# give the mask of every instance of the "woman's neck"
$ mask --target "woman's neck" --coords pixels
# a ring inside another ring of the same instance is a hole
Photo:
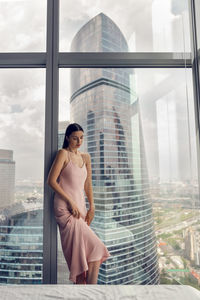
[[[78,150],[76,149],[72,149],[69,147],[66,149],[75,154],[78,154]]]

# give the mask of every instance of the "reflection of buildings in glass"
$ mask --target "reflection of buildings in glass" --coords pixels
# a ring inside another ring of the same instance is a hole
[[[185,95],[183,74],[179,73],[179,76],[172,76],[168,75],[162,82],[156,86],[160,93],[159,99],[154,98],[154,102],[157,110],[157,134],[158,138],[159,178],[161,183],[166,182],[183,182],[184,184],[188,182],[192,183],[197,178],[196,159],[196,152],[195,135],[193,134],[195,131],[192,104],[186,94]],[[176,86],[174,89],[174,83],[176,79]]]
[[[0,149],[0,207],[2,208],[10,204],[14,203],[14,199],[15,181],[15,163],[13,160],[13,152],[12,150],[8,150]]]
[[[179,176],[178,159],[178,143],[177,128],[176,117],[177,113],[174,101],[170,98],[173,97],[173,92],[171,96],[167,96],[163,97],[157,101],[156,105],[157,111],[157,126],[159,157],[158,156],[159,162],[159,169],[160,173],[159,176],[160,182],[164,182],[178,180]]]
[[[108,260],[101,265],[98,280],[99,284],[152,284],[156,284],[159,280],[159,276],[157,260],[157,252],[153,225],[152,208],[149,199],[147,171],[145,163],[144,148],[137,101],[131,104],[130,98],[131,94],[130,83],[131,69],[108,69],[104,68],[92,69],[71,69],[71,120],[81,124],[85,130],[84,151],[89,152],[91,156],[92,166],[92,174],[94,201],[96,210],[94,219],[91,226],[108,248],[112,255]],[[71,47],[71,51],[128,51],[127,43],[120,30],[111,19],[101,13],[94,18],[81,28],[74,38]]]
[[[68,126],[70,122],[68,121],[60,121],[58,125],[59,125],[58,128],[58,149],[62,148],[65,134],[66,127]]]
[[[0,211],[0,242],[1,246],[0,255],[0,283],[5,284],[35,284],[42,283],[43,246],[43,223],[42,225],[43,211],[41,201],[36,204],[34,200],[33,203],[23,202],[14,204],[5,208]]]
[[[180,180],[185,182],[187,180],[193,180],[190,168],[195,168],[194,166],[190,166],[193,162],[190,161],[190,152],[189,148],[191,147],[188,134],[192,134],[188,130],[188,124],[187,115],[188,111],[185,86],[185,77],[184,73],[174,77],[164,71],[165,72],[159,71],[152,83],[156,92],[151,105],[153,107],[160,106],[158,102],[164,102],[161,104],[170,110],[170,107],[174,106],[173,111],[163,111],[163,116],[156,115],[163,121],[165,118],[166,120],[162,133],[161,130],[162,125],[158,122],[155,128],[161,132],[160,136],[158,138],[159,171],[157,175],[161,181],[169,181]],[[190,40],[189,25],[189,17],[187,1],[168,1],[154,0],[152,4],[152,14],[153,20],[152,24],[153,32],[154,49],[157,51],[175,51],[190,52],[190,43],[186,42]],[[174,127],[171,126],[171,121],[174,122]],[[159,99],[155,98],[160,94]],[[155,117],[152,121],[156,122]],[[162,143],[163,147],[159,147]]]
[[[184,52],[189,52],[191,51],[190,47],[190,43],[187,42],[190,40],[189,23],[189,11],[187,1],[177,1],[169,0],[171,1],[154,0],[152,4],[152,17],[153,39],[153,47],[155,51],[163,51],[164,48],[166,52],[167,51]]]

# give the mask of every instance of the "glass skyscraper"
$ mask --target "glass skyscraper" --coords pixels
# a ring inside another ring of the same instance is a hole
[[[112,256],[100,266],[98,284],[159,284],[159,275],[156,240],[155,236],[151,203],[148,188],[148,180],[142,131],[141,127],[138,100],[131,88],[132,87],[133,69],[102,68],[80,69],[71,69],[71,93],[70,106],[71,120],[80,124],[84,128],[85,138],[82,150],[90,153],[92,162],[92,178],[95,207],[95,215],[91,227],[106,245]],[[126,40],[120,30],[112,20],[104,14],[100,13],[83,26],[74,37],[71,47],[71,52],[127,52],[128,48]]]
[[[0,284],[41,284],[42,282],[43,247],[43,226],[42,221],[43,215],[42,202],[34,203],[30,203],[26,202],[16,203],[9,207],[0,210]]]
[[[13,151],[11,150],[0,149],[0,284],[42,284],[43,250],[43,199],[39,197],[40,193],[37,193],[37,187],[35,187],[36,195],[32,191],[32,187],[24,186],[20,188],[20,196],[16,197],[15,174],[15,161],[13,161]],[[29,194],[30,190],[32,195]]]
[[[15,161],[13,161],[13,151],[11,150],[4,149],[0,149],[0,199],[0,208],[2,208],[6,205],[10,205],[14,203],[15,185]]]

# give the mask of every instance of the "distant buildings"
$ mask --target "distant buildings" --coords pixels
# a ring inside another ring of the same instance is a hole
[[[40,200],[36,200],[31,203],[30,201],[24,201],[8,206],[4,209],[0,210],[0,280],[0,284],[42,284],[43,248],[43,205]]]
[[[42,283],[43,244],[43,226],[42,222],[43,218],[43,214],[42,201],[33,197],[28,198],[26,201],[14,202],[15,196],[15,163],[13,160],[13,150],[8,150],[0,149],[0,284],[35,284]]]
[[[199,231],[190,226],[186,229],[184,231],[185,250],[185,256],[190,260],[197,266],[200,266],[200,228]]]
[[[199,190],[198,186],[197,181],[184,182],[182,181],[165,182],[159,183],[161,182],[152,181],[151,184],[151,193],[153,204],[158,204],[163,207],[177,207],[191,209],[196,209],[200,207],[199,198]]]
[[[13,152],[12,150],[0,149],[0,208],[2,208],[6,206],[14,203],[15,195],[14,197],[15,189],[15,161],[13,161]]]

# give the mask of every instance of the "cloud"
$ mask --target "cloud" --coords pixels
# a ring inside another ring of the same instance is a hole
[[[40,70],[34,69],[21,69],[9,70],[1,69],[0,75],[0,148],[13,149],[16,163],[17,178],[42,178],[43,174],[44,132],[45,75],[45,69]],[[71,42],[74,36],[83,25],[96,15],[103,11],[109,17],[118,25],[128,41],[130,40],[133,46],[136,51],[150,51],[153,49],[152,28],[152,0],[116,0],[113,6],[113,1],[104,0],[96,1],[86,0],[76,0],[76,7],[73,1],[66,1],[62,0],[60,3],[60,51],[69,51]],[[24,52],[45,51],[46,35],[46,12],[47,1],[36,0],[32,1],[0,1],[0,36],[1,40],[0,51],[5,52],[13,51],[18,52]],[[59,96],[60,120],[65,120],[69,118],[69,102],[70,92],[69,69],[62,69],[60,72],[60,85]],[[140,69],[138,74],[139,88],[137,91],[142,101],[142,95],[156,87],[152,79],[159,71],[157,68],[152,77],[152,70],[145,71]],[[144,135],[147,142],[149,129],[154,125],[149,118],[150,114],[145,111],[144,103],[142,113],[145,129]],[[152,146],[149,142],[147,149],[153,150]],[[179,30],[176,35],[179,36]]]
[[[148,23],[151,17],[151,8],[152,0],[143,0],[139,1],[135,0],[127,0],[123,1],[116,0],[114,6],[112,1],[108,1],[104,0],[95,2],[87,1],[78,0],[75,7],[73,1],[61,1],[60,6],[61,6],[60,21],[60,51],[69,51],[71,42],[74,36],[79,29],[92,18],[98,14],[102,12],[112,19],[121,30],[128,41],[135,30],[139,30],[139,32],[145,31],[147,26],[152,25]],[[145,21],[141,25],[141,19]]]
[[[104,0],[98,1],[90,1],[76,0],[76,7],[73,1],[60,1],[60,51],[70,51],[70,45],[73,38],[79,29],[92,18],[102,12],[112,19],[121,30],[129,44],[130,39],[130,51],[166,51],[166,47],[169,43],[168,36],[166,38],[164,44],[160,45],[160,49],[154,49],[154,41],[161,38],[165,33],[170,31],[175,19],[174,16],[170,10],[170,5],[168,5],[168,12],[162,2],[164,0],[123,0],[125,1],[116,0],[113,6],[113,1]],[[182,22],[181,18],[177,18],[176,23],[179,22],[179,29],[173,29],[172,35],[175,35],[172,47],[172,49],[167,49],[167,51],[184,51],[183,43],[177,44],[176,40],[182,36]],[[162,22],[163,16],[167,16],[166,22],[162,28],[161,36],[156,37],[153,31],[153,23],[156,29],[160,26],[159,19],[160,16]],[[183,10],[182,4],[180,5],[179,16],[180,17]],[[183,18],[184,26],[190,26]],[[135,36],[135,47],[132,43],[133,36]],[[164,2],[170,4],[170,0]]]
[[[6,149],[10,149],[14,151],[14,159],[16,162],[16,179],[22,178],[42,179],[43,175],[44,138],[44,125],[45,89],[45,70],[29,69],[9,70],[0,70],[0,129],[1,135],[0,144],[0,148]]]
[[[11,52],[9,51],[19,52],[28,51],[26,52],[39,51],[45,51],[46,35],[46,1],[35,0],[33,1],[0,1],[0,36],[1,40],[0,49],[1,52]]]

